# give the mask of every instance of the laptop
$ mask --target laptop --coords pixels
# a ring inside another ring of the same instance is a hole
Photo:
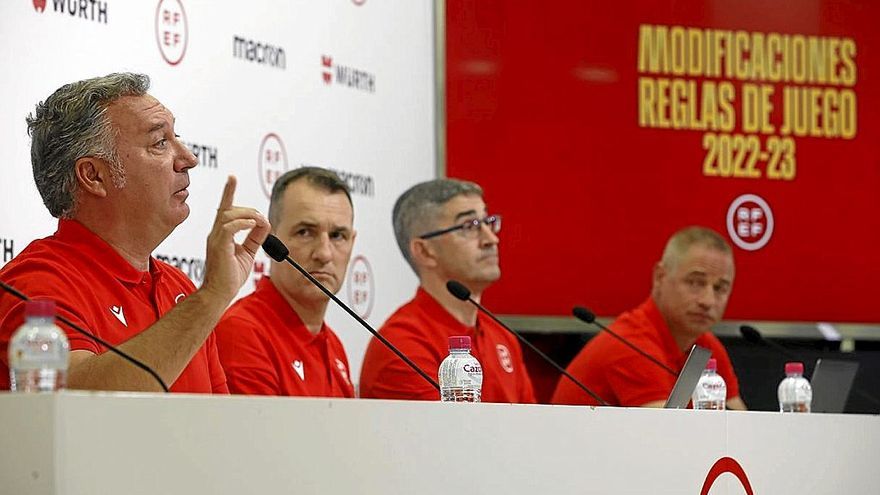
[[[668,398],[664,407],[671,409],[682,409],[686,408],[692,396],[694,390],[706,366],[712,353],[707,349],[694,345],[691,350],[683,367]]]
[[[813,392],[811,411],[819,413],[843,413],[859,366],[859,362],[823,359],[819,358],[816,363],[812,376],[810,380]]]

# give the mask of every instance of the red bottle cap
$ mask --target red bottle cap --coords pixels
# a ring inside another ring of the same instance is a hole
[[[449,350],[471,350],[471,340],[469,336],[452,336],[448,338]]]
[[[707,363],[706,368],[708,370],[717,371],[717,362],[715,358],[710,358]]]
[[[31,300],[26,302],[25,309],[25,318],[30,317],[43,317],[54,318],[56,313],[56,304],[54,300],[41,299],[39,300]]]
[[[804,371],[804,367],[803,363],[799,362],[787,362],[785,365],[785,372],[788,376],[788,374],[800,374],[802,375]]]

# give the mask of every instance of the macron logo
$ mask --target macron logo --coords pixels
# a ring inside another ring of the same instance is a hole
[[[127,323],[124,314],[122,306],[112,306],[109,308],[111,312],[123,325],[127,327]]]
[[[291,363],[294,370],[300,378],[300,379],[304,381],[305,380],[304,375],[304,369],[303,362],[300,360],[296,360]]]

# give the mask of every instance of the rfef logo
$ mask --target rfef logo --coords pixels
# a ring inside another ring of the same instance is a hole
[[[260,182],[264,192],[268,198],[271,198],[272,187],[277,179],[288,170],[288,162],[285,148],[279,136],[273,133],[269,133],[264,137],[260,146],[258,161],[258,170]]]
[[[742,249],[749,251],[754,251],[762,248],[769,242],[774,230],[774,219],[772,211],[768,203],[762,198],[753,194],[745,194],[736,198],[729,207],[727,215],[727,227],[729,236],[736,245]]]
[[[375,285],[373,272],[371,266],[366,257],[359,255],[352,260],[348,273],[347,294],[349,302],[355,312],[362,318],[368,318],[373,308],[375,297]]]
[[[188,27],[186,15],[181,0],[160,0],[157,6],[155,21],[156,40],[163,59],[170,65],[174,66],[180,63],[185,55],[188,42]]]
[[[729,457],[723,457],[713,465],[708,474],[701,490],[700,495],[708,495],[716,480],[724,473],[729,473],[736,477],[748,495],[754,495],[753,490],[742,466],[735,460]]]

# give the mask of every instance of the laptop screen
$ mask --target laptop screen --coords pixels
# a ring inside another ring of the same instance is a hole
[[[706,366],[712,353],[707,349],[694,345],[689,354],[684,366],[681,371],[669,396],[664,407],[672,409],[681,409],[686,408],[692,396],[694,390]]]

